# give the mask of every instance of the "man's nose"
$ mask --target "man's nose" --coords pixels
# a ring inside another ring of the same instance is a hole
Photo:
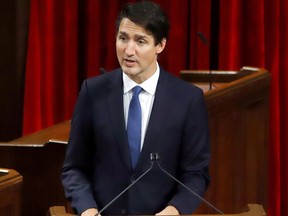
[[[126,50],[125,48],[125,53],[130,56],[135,54],[135,43],[131,41],[127,44]]]

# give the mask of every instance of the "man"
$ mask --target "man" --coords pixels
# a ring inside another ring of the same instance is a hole
[[[120,13],[116,25],[116,47],[117,55],[121,68],[97,77],[88,79],[83,83],[72,119],[70,137],[62,173],[62,180],[67,198],[77,213],[83,216],[94,215],[104,207],[115,197],[150,167],[150,153],[159,153],[162,167],[200,195],[204,193],[209,182],[208,167],[210,158],[208,122],[203,93],[200,89],[173,76],[158,66],[157,57],[164,49],[167,41],[169,29],[169,21],[159,6],[149,1],[144,1],[126,5]],[[191,214],[199,204],[200,200],[170,178],[155,165],[148,173],[108,207],[102,214],[115,215],[150,215],[154,214],[163,215]],[[129,108],[130,100],[136,101],[138,113],[140,108],[140,126],[130,126],[133,118],[130,114],[134,108]],[[134,89],[139,89],[139,96],[131,100]]]

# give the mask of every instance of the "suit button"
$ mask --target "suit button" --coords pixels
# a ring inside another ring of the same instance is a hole
[[[127,215],[127,210],[126,209],[122,209],[121,212],[121,214],[125,215],[126,213]]]

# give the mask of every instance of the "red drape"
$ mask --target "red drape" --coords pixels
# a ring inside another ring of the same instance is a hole
[[[119,1],[111,0],[99,1],[91,0],[79,1],[74,0],[52,1],[45,0],[41,1],[31,0],[30,24],[26,72],[24,110],[23,135],[27,134],[47,127],[70,118],[72,113],[79,86],[84,78],[99,74],[99,69],[111,70],[119,66],[117,60],[115,52],[115,21],[118,13],[123,3],[136,1],[134,0]],[[209,69],[209,49],[197,37],[197,32],[202,31],[209,41],[210,11],[210,0],[193,1],[183,0],[181,4],[177,1],[158,0],[157,2],[162,5],[171,21],[171,32],[167,48],[159,60],[162,66],[177,76],[182,69],[194,68]]]
[[[287,36],[288,4],[286,0],[214,0],[155,0],[166,10],[171,22],[171,32],[167,47],[159,60],[162,66],[175,75],[179,75],[179,71],[185,69],[209,69],[209,50],[211,46],[203,44],[196,34],[201,31],[208,40],[215,37],[218,39],[216,55],[212,57],[216,59],[218,67],[212,69],[237,70],[245,65],[267,68],[272,74],[271,89],[271,98],[269,162],[270,177],[269,182],[269,206],[268,215],[273,216],[279,216],[288,215],[287,201],[288,197],[288,160],[287,133],[288,118],[286,113],[288,100],[287,75],[288,71]],[[109,70],[118,67],[115,51],[115,20],[122,3],[134,1],[124,0],[120,1],[110,0],[31,0],[30,22],[25,85],[24,113],[23,134],[27,134],[71,118],[80,83],[86,77],[98,75],[100,67]],[[220,6],[213,9],[212,2],[217,2]],[[217,10],[218,17],[211,17],[213,11]],[[216,34],[211,29],[217,28]]]
[[[77,54],[78,48],[77,43],[78,39],[77,18],[77,5],[76,1],[43,1],[31,0],[30,19],[28,46],[25,86],[23,134],[30,133],[62,121],[71,117],[71,111],[73,107],[78,90],[77,76]]]

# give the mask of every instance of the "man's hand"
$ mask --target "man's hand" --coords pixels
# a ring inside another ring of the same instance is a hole
[[[179,211],[173,206],[172,205],[168,205],[165,209],[155,215],[180,215]]]
[[[94,208],[89,208],[91,209],[88,209],[81,214],[81,216],[95,216],[98,212],[98,210]]]

